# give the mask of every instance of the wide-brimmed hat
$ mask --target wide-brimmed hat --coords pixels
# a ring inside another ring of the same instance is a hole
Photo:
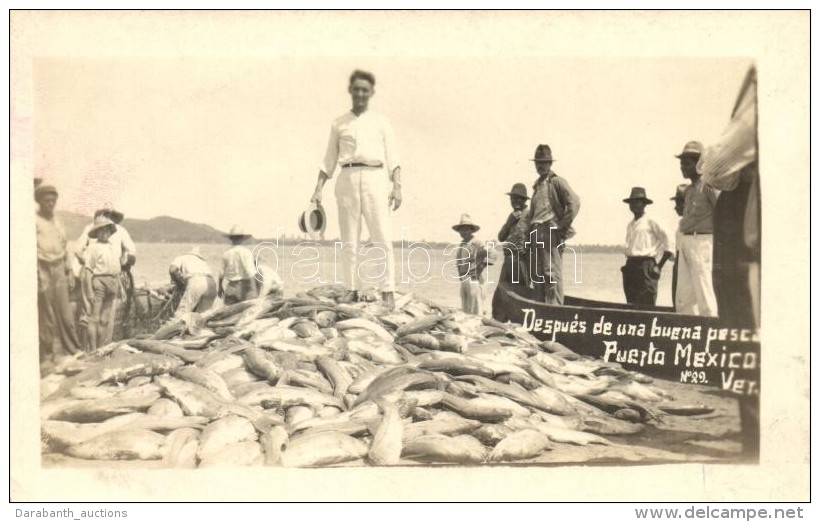
[[[632,201],[641,200],[645,201],[648,205],[653,203],[652,199],[647,198],[645,189],[642,187],[632,187],[631,193],[629,197],[623,200],[626,204]]]
[[[702,143],[698,141],[691,141],[686,143],[681,153],[674,157],[679,158],[686,156],[699,156],[703,153],[704,147]]]
[[[41,184],[37,186],[34,192],[34,197],[35,201],[39,202],[44,195],[51,194],[58,196],[57,188],[52,185],[45,184]]]
[[[101,230],[107,227],[113,228],[113,230],[116,230],[116,225],[112,220],[107,217],[103,216],[99,216],[94,219],[92,227],[88,233],[88,238],[97,238]]]
[[[234,238],[243,239],[247,239],[251,237],[251,234],[247,234],[241,227],[237,225],[233,225],[230,230],[225,236],[232,239]]]
[[[552,156],[550,146],[545,144],[541,144],[537,146],[534,156],[530,161],[538,162],[555,161],[555,160]]]
[[[688,186],[691,186],[688,184],[681,184],[676,187],[676,191],[675,196],[671,197],[670,200],[674,200],[683,199],[684,197],[685,192]]]
[[[110,218],[115,224],[121,223],[124,218],[124,214],[114,209],[113,205],[110,203],[106,203],[99,211]]]
[[[529,199],[526,186],[522,183],[515,183],[511,189],[506,195],[513,196],[519,196],[524,198]]]
[[[306,210],[299,215],[298,222],[299,229],[304,233],[308,234],[311,238],[316,239],[323,238],[327,222],[327,216],[321,204],[315,202],[310,204]]]
[[[452,226],[454,230],[458,231],[463,228],[469,228],[474,232],[480,229],[480,227],[474,223],[470,215],[465,213],[461,215],[460,222]]]

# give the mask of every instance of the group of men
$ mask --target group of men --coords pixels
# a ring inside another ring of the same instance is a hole
[[[123,281],[131,281],[130,272],[136,261],[136,247],[128,231],[121,225],[124,215],[109,206],[95,211],[92,223],[85,227],[70,253],[65,227],[55,212],[59,191],[53,186],[36,179],[34,195],[38,208],[35,217],[36,229],[40,362],[44,371],[79,351],[92,351],[113,340],[118,303],[126,299]],[[274,271],[265,265],[257,265],[250,250],[241,244],[252,236],[234,227],[227,235],[233,246],[223,254],[218,280],[214,279],[211,268],[196,248],[174,259],[168,268],[171,279],[180,296],[174,316],[179,317],[188,312],[201,312],[210,308],[219,296],[227,305],[281,291],[282,281]],[[72,306],[72,295],[76,296],[77,310]]]

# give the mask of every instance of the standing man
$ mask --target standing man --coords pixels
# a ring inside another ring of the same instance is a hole
[[[676,156],[680,161],[680,168],[683,176],[691,181],[684,194],[684,209],[680,224],[681,242],[679,248],[680,254],[676,300],[676,312],[684,314],[710,316],[717,316],[717,305],[712,283],[713,219],[717,195],[715,190],[703,183],[697,165],[703,150],[703,145],[696,141],[689,141],[680,154]]]
[[[63,224],[56,216],[54,211],[59,194],[54,186],[41,184],[35,190],[35,200],[40,208],[35,216],[37,244],[38,306],[40,357],[41,365],[47,367],[52,363],[58,363],[68,354],[75,354],[81,349],[75,329],[69,299],[69,288],[72,276],[67,249],[67,239]]]
[[[322,190],[327,180],[332,177],[338,166],[341,168],[335,190],[337,200],[342,249],[343,271],[342,280],[352,292],[351,298],[356,301],[362,285],[359,270],[359,245],[362,223],[366,224],[370,234],[370,242],[383,250],[386,266],[382,278],[382,296],[389,309],[394,308],[395,272],[390,213],[401,206],[401,169],[393,131],[387,117],[368,109],[368,102],[375,92],[375,79],[372,73],[356,70],[350,75],[348,89],[352,102],[352,109],[332,122],[326,153],[311,201],[321,203]]]
[[[504,322],[507,318],[504,302],[503,292],[508,290],[527,298],[530,297],[530,281],[525,244],[529,230],[529,209],[527,203],[529,199],[526,186],[522,183],[515,183],[508,194],[512,211],[499,232],[498,239],[502,244],[504,259],[498,284],[493,297],[492,308],[492,315],[494,319]]]
[[[169,272],[171,279],[183,293],[179,304],[175,312],[177,318],[188,312],[196,312],[200,313],[210,309],[217,295],[217,287],[210,268],[196,246],[190,251],[174,259],[169,268]]]
[[[530,231],[527,243],[530,253],[530,274],[535,290],[534,300],[550,304],[563,305],[562,256],[564,242],[575,234],[571,224],[579,212],[580,200],[566,180],[551,170],[553,159],[549,145],[538,145],[533,160],[539,177],[534,185],[534,192],[531,200],[529,217]]]
[[[629,208],[633,215],[633,220],[627,225],[626,240],[626,264],[621,268],[623,279],[623,285],[627,303],[634,305],[647,306],[654,306],[657,298],[657,284],[661,274],[662,267],[673,255],[670,248],[667,234],[656,221],[645,215],[645,207],[653,202],[646,195],[645,189],[641,187],[633,187],[630,196],[622,201],[629,204]],[[660,262],[657,261],[658,254],[662,256]]]
[[[94,220],[86,226],[76,242],[74,253],[80,265],[79,278],[81,301],[79,323],[84,346],[88,347],[88,328],[94,294],[91,284],[91,273],[83,268],[85,257],[85,250],[96,240],[90,237],[89,233],[94,226],[94,222],[101,216],[112,221],[114,225],[114,232],[107,241],[120,258],[120,268],[119,275],[122,292],[125,302],[123,317],[127,317],[130,310],[130,299],[133,288],[133,277],[130,270],[136,261],[136,247],[128,231],[121,224],[125,215],[108,205],[103,208],[96,210],[94,214]],[[104,318],[109,327],[104,338],[97,339],[100,346],[112,341],[114,332],[117,326],[116,321],[117,312],[119,308],[119,294],[108,311],[109,317]]]
[[[486,269],[488,265],[493,264],[493,254],[485,242],[475,237],[475,233],[481,228],[472,221],[468,214],[462,214],[460,222],[452,227],[461,237],[457,259],[457,266],[460,282],[460,294],[463,312],[482,316],[484,311],[484,303],[486,296]]]
[[[116,232],[116,226],[113,221],[104,216],[100,216],[95,219],[93,226],[88,232],[88,237],[93,240],[84,250],[83,271],[89,274],[91,280],[92,298],[88,323],[88,348],[93,351],[109,341],[109,327],[108,323],[112,318],[112,308],[115,301],[120,294],[122,289],[120,278],[122,260],[120,247],[111,243],[110,239]]]
[[[678,276],[678,262],[680,254],[679,249],[681,242],[680,226],[676,229],[675,242],[676,250],[673,262],[672,295],[672,306],[675,307],[677,282]],[[679,217],[682,217],[684,208],[684,193],[689,184],[680,184],[676,189],[675,196],[669,199],[674,201],[674,210]]]
[[[258,294],[257,282],[255,278],[257,271],[252,252],[246,247],[241,244],[251,236],[235,225],[227,235],[233,246],[224,253],[222,259],[222,266],[218,280],[219,296],[223,298],[224,304],[228,305],[256,298]]]

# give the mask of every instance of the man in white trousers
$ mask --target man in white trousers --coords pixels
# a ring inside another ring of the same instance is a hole
[[[684,208],[679,227],[680,236],[677,285],[676,292],[676,312],[690,315],[717,316],[717,303],[712,282],[712,265],[714,214],[717,192],[703,182],[697,168],[697,164],[703,151],[703,145],[695,140],[686,144],[681,154],[676,156],[680,161],[680,168],[684,177],[692,182],[684,191]]]
[[[398,209],[401,203],[401,170],[392,127],[385,116],[368,109],[369,100],[375,92],[375,78],[370,72],[355,70],[350,76],[348,89],[352,100],[352,109],[332,122],[326,153],[311,201],[321,203],[323,184],[340,168],[335,190],[337,200],[342,249],[342,281],[352,292],[350,299],[358,300],[364,274],[359,273],[360,260],[359,243],[363,223],[367,224],[373,248],[381,249],[384,255],[377,256],[385,262],[382,272],[366,274],[381,285],[382,297],[390,310],[394,305],[395,273],[390,211]],[[372,260],[366,263],[371,270],[375,266]]]

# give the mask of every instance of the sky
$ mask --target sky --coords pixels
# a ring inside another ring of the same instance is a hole
[[[487,56],[263,56],[238,50],[230,56],[188,56],[171,46],[160,56],[52,56],[32,60],[34,173],[59,186],[62,209],[89,214],[108,201],[133,219],[168,215],[226,230],[236,223],[258,237],[299,234],[297,218],[309,203],[332,120],[350,108],[347,79],[354,67],[372,71],[378,79],[371,109],[384,113],[393,123],[402,160],[403,206],[392,216],[395,239],[453,241],[459,238],[450,228],[467,212],[482,228],[480,234],[489,239],[496,234],[510,210],[506,193],[516,181],[531,187],[537,175],[530,159],[538,143],[549,143],[557,160],[552,168],[567,180],[581,199],[581,211],[575,223],[577,243],[619,244],[631,217],[623,200],[634,186],[643,186],[655,203],[647,210],[672,233],[677,223],[670,198],[682,179],[675,156],[693,138],[708,144],[718,138],[726,124],[742,81],[752,61],[748,58]],[[323,191],[329,221],[326,238],[339,236],[332,181]]]

